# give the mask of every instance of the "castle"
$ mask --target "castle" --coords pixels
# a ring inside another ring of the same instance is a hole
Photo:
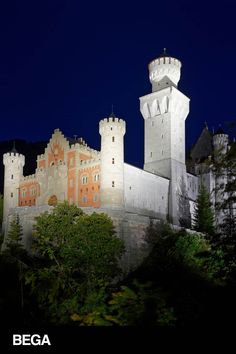
[[[126,121],[116,118],[114,113],[99,122],[99,132],[101,136],[101,150],[97,151],[89,147],[82,139],[67,139],[59,129],[55,130],[43,154],[37,157],[37,167],[34,175],[23,176],[23,168],[25,161],[25,157],[15,151],[4,154],[3,161],[5,167],[4,186],[4,207],[3,226],[6,235],[11,216],[16,212],[20,215],[26,233],[32,227],[34,216],[60,202],[66,200],[89,212],[96,211],[104,211],[113,217],[122,235],[142,234],[151,218],[168,220],[174,224],[179,225],[181,221],[192,217],[195,203],[198,193],[200,182],[204,183],[211,194],[213,205],[218,197],[213,193],[216,182],[214,174],[210,168],[202,170],[203,162],[203,157],[208,158],[214,149],[227,151],[228,145],[228,137],[221,129],[213,137],[206,126],[191,152],[191,156],[194,163],[190,172],[186,170],[185,145],[185,121],[189,112],[189,98],[178,90],[178,83],[180,79],[181,63],[178,59],[171,57],[165,53],[149,63],[149,78],[152,85],[152,92],[140,98],[140,110],[144,120],[145,141],[144,158],[144,168],[140,169],[124,162],[124,137],[126,130]]]

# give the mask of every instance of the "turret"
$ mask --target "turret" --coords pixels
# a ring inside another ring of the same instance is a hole
[[[3,156],[3,163],[5,167],[4,176],[4,194],[3,217],[3,222],[4,222],[8,214],[10,208],[13,208],[19,205],[19,192],[20,180],[23,175],[23,169],[25,162],[25,156],[16,152],[15,148],[13,148],[12,152],[5,153]]]
[[[218,159],[227,153],[229,140],[228,136],[220,126],[219,128],[213,137],[213,143],[215,159],[216,160]]]
[[[126,128],[126,124],[124,120],[116,118],[113,113],[107,120],[107,118],[100,121],[99,126],[99,132],[101,136],[101,180],[100,189],[101,207],[123,208],[124,204],[124,136]]]
[[[159,57],[158,58],[151,61],[148,66],[149,72],[149,78],[152,85],[152,92],[154,92],[162,89],[165,87],[169,86],[173,86],[177,87],[180,78],[181,62],[177,59],[169,56],[166,52],[165,47],[164,49],[164,53]]]

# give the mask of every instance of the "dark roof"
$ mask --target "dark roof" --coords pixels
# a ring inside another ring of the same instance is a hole
[[[15,142],[14,140],[13,145],[11,152],[14,153],[18,153],[18,152],[15,147]]]
[[[222,128],[223,127],[219,127],[215,134],[214,135],[222,134],[226,134]]]
[[[212,154],[212,135],[210,131],[208,130],[207,126],[205,126],[202,131],[199,137],[196,142],[192,148],[190,152],[190,157],[191,157],[193,161],[200,161]]]

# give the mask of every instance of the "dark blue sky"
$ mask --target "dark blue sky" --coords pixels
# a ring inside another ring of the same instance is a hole
[[[49,139],[55,128],[60,128],[66,136],[81,135],[91,147],[100,149],[100,138],[98,130],[99,120],[109,115],[112,102],[117,116],[127,121],[127,131],[125,139],[125,160],[133,165],[143,166],[143,120],[139,110],[139,97],[151,92],[147,69],[148,61],[158,57],[165,46],[169,54],[180,59],[183,65],[179,89],[191,99],[190,110],[186,125],[187,145],[195,142],[206,120],[210,128],[217,129],[219,124],[235,119],[236,111],[236,92],[235,88],[236,74],[235,6],[233,1],[174,1],[170,0],[142,1],[81,1],[77,0],[19,1],[8,0],[0,3],[0,115],[1,121],[0,140],[19,138],[35,141]]]

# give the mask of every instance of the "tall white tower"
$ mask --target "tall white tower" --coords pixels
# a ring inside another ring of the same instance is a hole
[[[24,155],[17,153],[15,149],[13,149],[12,152],[6,153],[3,156],[3,163],[5,167],[4,176],[4,194],[3,217],[3,229],[4,227],[4,223],[8,214],[10,208],[13,208],[19,205],[19,192],[20,180],[23,175],[23,168],[25,163],[25,159]]]
[[[99,124],[99,132],[101,136],[101,181],[100,185],[101,207],[124,208],[124,136],[126,129],[126,123],[121,119],[116,118],[113,113],[109,118],[101,120]]]
[[[182,188],[186,183],[185,146],[185,120],[189,112],[189,98],[180,92],[177,87],[180,78],[181,62],[177,59],[171,57],[164,53],[163,55],[149,63],[149,78],[152,85],[152,93],[144,96],[140,98],[140,109],[145,121],[145,146],[144,169],[148,171],[170,179],[169,208],[169,216],[171,221],[178,224],[179,217],[178,213],[179,207],[179,197]]]

